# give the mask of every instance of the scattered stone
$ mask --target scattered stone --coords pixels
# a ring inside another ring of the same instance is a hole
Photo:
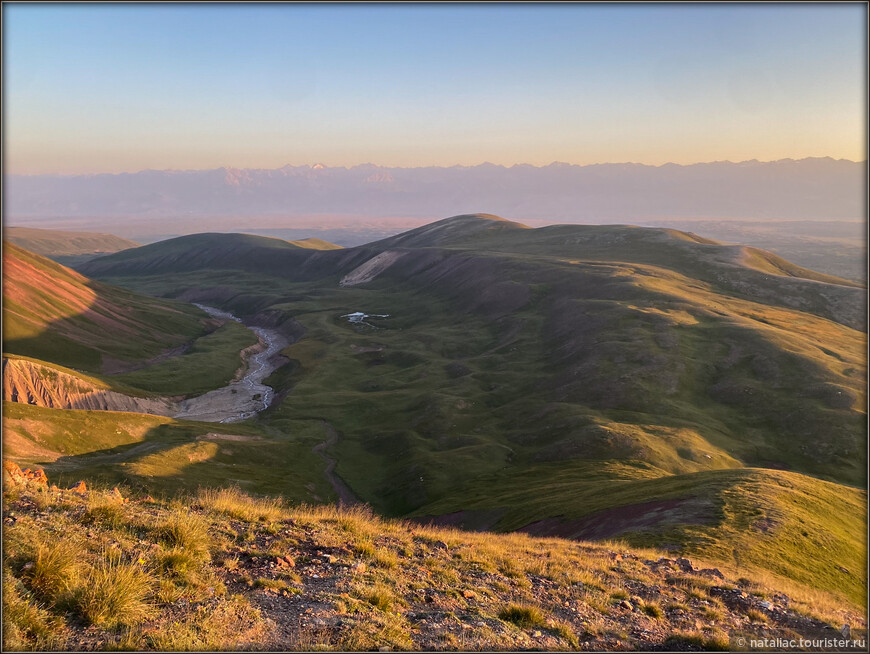
[[[534,631],[533,633],[533,637],[538,638],[542,637],[542,632],[538,631]]]
[[[469,599],[476,597],[476,593],[470,590],[464,590],[462,594],[464,598]]]
[[[721,571],[716,568],[705,569],[697,570],[696,573],[702,575],[716,577],[720,579],[724,580],[725,578]]]
[[[278,567],[285,568],[295,568],[295,563],[290,556],[277,556],[275,562]]]
[[[758,605],[762,608],[766,610],[771,610],[773,607],[772,603],[771,603],[767,601],[763,601]]]
[[[446,550],[450,549],[446,542],[440,540],[435,542],[432,546],[434,549],[439,550]]]
[[[695,571],[693,566],[689,559],[683,558],[678,558],[674,562],[679,569],[684,572],[690,573]]]
[[[632,611],[634,607],[633,606],[628,600],[622,600],[619,604],[620,607],[630,611]]]
[[[110,498],[114,500],[125,504],[128,500],[126,497],[125,499],[116,485],[112,490],[110,494]]]
[[[381,646],[378,651],[381,652],[390,652],[391,650],[392,649],[388,646]]]
[[[359,574],[365,572],[366,568],[366,564],[360,561],[353,564],[350,569],[352,573]]]
[[[337,558],[335,556],[331,555],[326,555],[325,558],[324,556],[325,560],[328,564],[334,564],[337,562]]]
[[[87,493],[87,487],[84,481],[80,481],[66,489],[72,492],[83,495]]]

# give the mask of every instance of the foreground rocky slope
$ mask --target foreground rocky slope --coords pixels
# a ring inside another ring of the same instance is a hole
[[[90,489],[80,483],[67,492],[51,487],[43,475],[6,466],[4,474],[4,649],[121,649],[404,650],[443,649],[474,650],[578,649],[583,650],[721,650],[739,646],[740,637],[788,638],[821,634],[836,638],[845,623],[860,638],[866,625],[861,614],[821,593],[798,591],[773,578],[750,578],[656,551],[627,549],[614,543],[593,544],[515,535],[473,534],[376,519],[367,510],[326,507],[287,507],[278,500],[253,499],[235,490],[202,491],[194,498],[161,501]]]

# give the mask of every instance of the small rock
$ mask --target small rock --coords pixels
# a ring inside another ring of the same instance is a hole
[[[696,571],[699,574],[707,576],[711,576],[719,578],[724,580],[724,576],[719,569],[715,568],[710,568],[708,569],[703,569]]]
[[[773,607],[772,603],[771,603],[767,601],[763,601],[758,605],[762,608],[766,610],[771,610]]]
[[[685,558],[679,558],[674,562],[680,570],[684,572],[694,572],[694,568],[689,560]]]
[[[87,493],[87,487],[84,481],[80,481],[66,489],[72,492],[83,495]]]
[[[391,650],[392,649],[388,646],[381,646],[378,651],[381,652],[390,652]]]
[[[464,590],[462,594],[464,598],[469,599],[476,597],[476,595],[473,591],[469,590]]]
[[[446,542],[440,540],[433,543],[432,547],[437,550],[446,550],[450,549]]]
[[[632,611],[634,607],[633,606],[628,600],[622,600],[619,604],[620,607],[626,609],[630,611]]]
[[[360,561],[353,564],[350,569],[352,573],[359,574],[365,572],[366,568],[366,564]]]
[[[538,638],[540,638],[542,635],[543,634],[539,631],[534,631],[533,633],[533,637]]]
[[[126,497],[125,499],[116,485],[112,490],[110,494],[110,499],[123,503],[127,502]]]
[[[432,603],[436,600],[435,599],[431,594],[426,594],[424,600],[427,603]]]
[[[330,564],[334,564],[337,562],[337,558],[335,556],[331,555],[326,555],[324,558],[327,563]]]

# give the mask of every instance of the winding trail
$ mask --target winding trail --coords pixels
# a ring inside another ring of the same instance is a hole
[[[281,363],[276,356],[285,347],[290,344],[288,339],[275,330],[258,327],[247,326],[258,338],[260,351],[252,355],[246,362],[246,371],[242,378],[223,387],[196,397],[190,398],[179,403],[179,412],[173,417],[199,421],[228,423],[242,421],[269,407],[274,400],[274,389],[262,383]],[[228,312],[199,304],[194,304],[215,318],[242,323],[241,319]]]
[[[326,454],[325,450],[338,442],[339,436],[336,430],[327,421],[321,421],[327,432],[327,440],[313,447],[312,451],[322,458],[327,463],[324,473],[328,481],[339,497],[338,506],[350,506],[361,503],[360,501],[349,487],[334,471],[337,461]]]

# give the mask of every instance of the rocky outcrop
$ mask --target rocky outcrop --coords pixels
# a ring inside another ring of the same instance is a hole
[[[3,400],[51,408],[119,411],[143,413],[166,416],[172,416],[178,411],[174,403],[162,398],[152,398],[134,397],[102,388],[90,381],[28,360],[12,358],[3,358]]]
[[[17,486],[26,486],[32,484],[38,486],[47,486],[48,480],[45,473],[42,469],[30,470],[29,468],[22,470],[14,461],[5,460],[3,463],[3,468],[4,486],[10,487]]]

